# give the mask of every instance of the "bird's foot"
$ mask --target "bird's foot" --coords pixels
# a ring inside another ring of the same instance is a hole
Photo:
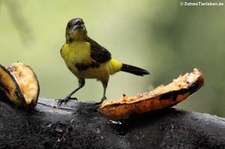
[[[105,96],[103,97],[102,98],[100,102],[97,102],[94,104],[98,105],[102,104],[103,101],[107,99]]]
[[[105,100],[107,100],[107,97],[105,96],[103,96],[100,102],[101,103]]]
[[[63,99],[59,99],[58,104],[57,102],[58,106],[61,106],[62,103],[66,104],[68,101],[73,100],[77,100],[75,101],[79,100],[75,97],[67,97]]]

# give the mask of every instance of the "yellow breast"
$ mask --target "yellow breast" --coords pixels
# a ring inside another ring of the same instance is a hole
[[[79,71],[76,66],[78,64],[89,64],[93,63],[93,59],[91,57],[91,47],[90,43],[86,42],[76,42],[78,41],[74,42],[69,44],[68,43],[64,44],[64,45],[61,50],[61,55],[63,58],[67,66],[74,75],[78,77],[87,78],[95,78],[99,80],[108,80],[110,74],[113,74],[117,72],[121,69],[122,65],[123,64],[119,62],[114,59],[109,60],[108,62],[102,63],[98,66],[100,67],[91,67],[85,70],[81,70]]]
[[[91,61],[90,56],[90,43],[86,42],[74,42],[70,44],[65,43],[61,51],[61,54],[66,63],[72,63],[70,62],[77,63],[87,63]]]
[[[69,43],[71,44],[65,43],[61,50],[61,55],[63,58],[65,62],[68,67],[74,74],[78,71],[76,67],[75,68],[75,64],[80,63],[88,64],[91,63],[90,50],[90,44],[87,42],[82,42],[76,41],[78,42]]]

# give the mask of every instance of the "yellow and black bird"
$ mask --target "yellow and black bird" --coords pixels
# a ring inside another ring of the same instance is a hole
[[[66,102],[72,99],[77,100],[76,98],[72,98],[71,96],[85,85],[85,78],[91,78],[96,79],[102,82],[103,88],[103,96],[101,102],[106,98],[106,90],[109,79],[109,76],[119,71],[129,72],[136,75],[141,76],[149,74],[149,72],[143,69],[133,66],[122,63],[112,58],[110,52],[95,41],[89,37],[88,37],[86,28],[82,19],[80,18],[76,18],[69,21],[66,28],[66,42],[61,49],[60,53],[70,71],[78,78],[79,86],[73,91],[64,99],[59,101],[59,104]]]

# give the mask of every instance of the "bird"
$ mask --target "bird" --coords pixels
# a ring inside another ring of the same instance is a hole
[[[78,81],[78,87],[70,93],[63,99],[59,100],[58,103],[60,106],[62,103],[66,103],[70,100],[77,100],[77,98],[73,98],[72,95],[82,88],[85,84],[85,79],[96,79],[102,83],[103,89],[103,95],[100,102],[101,104],[106,98],[106,91],[110,75],[114,74],[120,71],[127,72],[138,76],[142,76],[150,74],[147,70],[134,66],[122,63],[113,58],[109,51],[94,40],[88,36],[86,27],[84,22],[82,18],[74,18],[67,23],[65,35],[66,39],[65,43],[62,47],[60,51],[61,55],[64,60],[66,65],[71,72],[77,77]]]

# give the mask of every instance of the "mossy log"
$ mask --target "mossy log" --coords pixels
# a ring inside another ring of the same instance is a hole
[[[0,102],[0,148],[39,148],[104,148],[102,149],[119,148],[123,149],[130,148],[198,148],[225,148],[225,118],[194,112],[186,111],[174,108],[168,108],[157,112],[145,114],[141,116],[137,115],[132,116],[129,120],[123,121],[111,121],[101,116],[97,111],[97,106],[93,103],[71,102],[58,108],[56,100],[40,98],[37,105],[34,110],[28,112],[4,102]]]

